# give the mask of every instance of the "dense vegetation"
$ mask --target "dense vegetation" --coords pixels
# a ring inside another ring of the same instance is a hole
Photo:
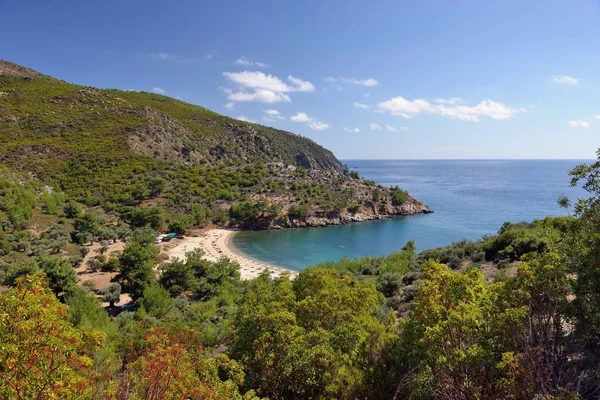
[[[287,277],[273,279],[266,273],[252,281],[241,281],[237,265],[225,259],[215,262],[203,260],[201,251],[190,252],[186,261],[162,262],[157,275],[153,266],[159,263],[150,225],[129,231],[126,249],[116,259],[117,283],[101,293],[76,286],[64,273],[59,244],[46,245],[38,255],[31,251],[17,273],[3,275],[5,283],[13,288],[0,296],[0,363],[1,395],[5,398],[146,398],[283,399],[306,398],[373,399],[463,399],[597,398],[600,393],[597,343],[599,336],[597,255],[600,249],[597,238],[600,185],[596,182],[600,161],[596,165],[579,167],[572,172],[574,185],[582,180],[591,197],[574,205],[574,217],[552,217],[530,223],[504,224],[496,235],[473,242],[464,241],[418,253],[412,241],[391,256],[348,259],[307,268],[293,282]],[[6,200],[2,209],[13,225],[28,221],[38,210],[40,198],[5,183]],[[77,233],[101,229],[107,216],[87,213],[67,202],[56,201],[65,226],[70,226],[65,242],[76,241]],[[135,301],[133,308],[101,307],[98,296],[107,301],[122,289],[130,291]]]
[[[600,161],[572,170],[573,185],[581,184],[590,196],[574,204],[571,217],[552,217],[527,223],[505,223],[496,235],[418,253],[412,241],[388,256],[341,260],[309,267],[292,280],[285,276],[273,279],[267,272],[252,281],[240,280],[239,266],[229,260],[206,261],[201,251],[188,252],[186,260],[163,260],[155,243],[156,231],[166,227],[179,233],[212,220],[244,225],[284,212],[278,203],[244,191],[268,187],[292,193],[300,200],[285,207],[290,219],[301,219],[323,206],[322,212],[359,211],[366,203],[344,202],[311,176],[319,169],[278,167],[241,153],[249,163],[230,163],[224,153],[194,149],[194,142],[221,135],[221,122],[273,138],[269,146],[285,146],[278,132],[230,121],[207,111],[159,96],[82,88],[22,70],[19,78],[0,76],[2,117],[0,133],[7,144],[0,152],[4,164],[0,171],[0,399],[347,399],[595,399],[600,397],[600,234]],[[191,137],[182,156],[159,152],[166,162],[126,145],[124,114],[148,124],[139,110],[152,97],[153,118],[175,120]],[[406,202],[407,193],[398,188],[386,189],[361,181],[369,189],[363,196],[384,197],[389,204]],[[108,273],[113,281],[100,289],[81,282],[81,269]],[[359,178],[343,171],[337,177],[343,187]],[[66,105],[67,121],[53,114],[55,104]],[[284,153],[285,162],[306,163],[306,158]],[[109,252],[113,240],[124,246],[121,252]],[[282,189],[281,172],[294,177]],[[290,146],[310,146],[310,142],[297,138]],[[570,209],[570,200],[561,197],[559,204]],[[325,161],[313,152],[308,162]],[[127,305],[120,302],[124,293],[132,299]],[[224,164],[213,167],[201,157]],[[207,125],[195,122],[213,118]],[[58,127],[46,130],[53,120]],[[107,113],[107,107],[121,110]]]
[[[155,228],[173,227],[181,230],[210,223],[258,228],[295,225],[292,219],[346,213],[349,206],[368,206],[370,213],[388,215],[401,212],[386,205],[400,206],[412,199],[389,190],[363,180],[343,166],[330,152],[308,139],[291,133],[227,118],[203,108],[157,94],[131,91],[103,90],[70,84],[0,60],[0,164],[13,171],[29,174],[55,190],[59,190],[75,201],[90,207],[101,206],[105,211],[120,214],[124,219],[133,217],[131,207],[153,207],[162,217],[156,220]],[[298,209],[307,210],[301,215],[294,212]]]

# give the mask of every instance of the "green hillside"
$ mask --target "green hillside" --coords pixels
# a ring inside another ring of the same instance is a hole
[[[189,213],[195,204],[207,207],[217,223],[258,227],[302,225],[306,222],[293,222],[291,218],[317,216],[338,223],[351,221],[349,214],[365,213],[365,219],[394,214],[407,214],[426,211],[426,207],[405,195],[399,205],[388,189],[365,181],[350,173],[330,152],[309,139],[290,133],[225,117],[204,108],[152,93],[83,87],[55,79],[5,61],[0,61],[0,139],[4,145],[0,148],[0,163],[9,168],[30,173],[33,178],[62,191],[75,200],[89,206],[101,206],[108,210],[119,210],[123,207],[143,205],[162,206],[170,217]],[[243,216],[229,215],[232,205],[242,205],[247,212]],[[398,208],[405,202],[413,203],[411,207]]]

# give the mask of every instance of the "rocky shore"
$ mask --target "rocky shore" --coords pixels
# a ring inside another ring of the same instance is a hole
[[[342,225],[355,222],[360,222],[421,214],[428,214],[434,212],[428,206],[409,195],[408,200],[400,206],[394,206],[390,204],[375,204],[371,202],[365,203],[358,211],[354,213],[346,211],[340,212],[316,212],[305,218],[292,218],[288,216],[274,219],[258,219],[252,224],[242,227],[242,229],[279,229],[292,228],[315,227],[322,227],[336,225]]]

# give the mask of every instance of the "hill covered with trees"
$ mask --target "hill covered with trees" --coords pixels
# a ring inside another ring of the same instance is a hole
[[[51,188],[64,192],[70,199],[88,206],[99,206],[128,218],[132,207],[155,207],[165,212],[169,220],[176,220],[180,226],[189,227],[212,221],[217,224],[253,228],[328,225],[395,215],[406,215],[428,211],[427,207],[399,189],[394,191],[362,179],[342,165],[332,153],[309,139],[290,133],[225,117],[201,107],[156,94],[135,91],[105,90],[75,85],[49,77],[24,67],[0,59],[0,164],[12,171],[21,172]]]

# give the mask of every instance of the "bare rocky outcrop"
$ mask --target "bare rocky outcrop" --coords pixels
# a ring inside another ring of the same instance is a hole
[[[41,76],[41,74],[33,70],[11,62],[0,59],[0,76],[9,76],[20,77],[28,79],[32,79],[37,78]]]

